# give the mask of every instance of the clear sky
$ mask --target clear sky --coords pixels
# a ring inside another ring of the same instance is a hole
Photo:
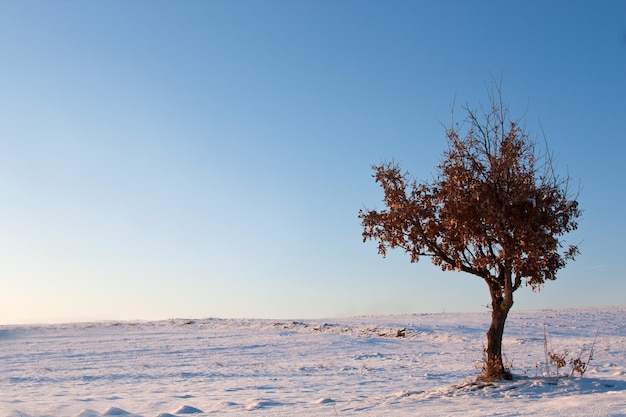
[[[429,179],[445,147],[444,124],[450,121],[451,103],[476,105],[486,100],[485,85],[493,73],[501,82],[513,116],[525,115],[528,127],[542,142],[541,127],[558,160],[560,172],[581,183],[580,206],[585,210],[578,229],[567,241],[581,244],[582,255],[536,295],[526,287],[516,293],[516,309],[617,305],[626,304],[626,275],[622,264],[626,250],[626,1],[100,1],[0,1],[0,323],[114,319],[163,319],[177,317],[309,318],[347,315],[484,310],[489,298],[486,285],[475,276],[439,271],[427,258],[414,265],[400,252],[381,259],[373,242],[362,243],[358,212],[363,207],[382,208],[382,193],[371,177],[371,165],[394,157],[417,178]]]

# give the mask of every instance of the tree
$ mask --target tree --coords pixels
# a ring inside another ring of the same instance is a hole
[[[453,123],[446,131],[448,149],[444,153],[434,178],[429,182],[416,182],[394,161],[373,166],[375,180],[383,189],[385,210],[360,210],[359,215],[363,229],[363,241],[373,240],[378,242],[378,253],[384,257],[389,249],[399,248],[409,254],[411,263],[425,255],[444,271],[461,271],[479,277],[487,284],[491,300],[491,324],[487,334],[486,365],[481,378],[489,380],[511,379],[512,375],[504,366],[502,358],[502,341],[506,318],[513,304],[513,294],[525,284],[536,292],[549,280],[555,280],[557,271],[578,254],[577,244],[565,247],[561,236],[577,228],[577,220],[581,214],[577,201],[571,198],[569,189],[570,177],[561,178],[555,172],[553,154],[546,148],[540,154],[521,123],[509,119],[508,107],[503,104],[500,87],[494,83],[489,91],[489,106],[477,111],[465,106],[466,118],[461,124]]]

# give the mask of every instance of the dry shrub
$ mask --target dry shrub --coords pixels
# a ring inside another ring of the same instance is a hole
[[[588,368],[591,361],[593,360],[594,350],[599,330],[597,331],[593,342],[589,348],[583,344],[577,356],[571,356],[566,348],[562,353],[555,352],[549,339],[544,324],[544,349],[546,372],[546,376],[551,377],[550,364],[554,366],[555,370],[555,375],[558,379],[559,376],[573,376],[577,374],[581,377],[583,377]],[[570,369],[569,375],[559,375],[559,371],[569,363]]]

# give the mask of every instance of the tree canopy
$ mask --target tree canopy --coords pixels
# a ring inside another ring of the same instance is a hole
[[[493,312],[501,314],[502,329],[495,329],[501,334],[507,314],[513,303],[513,293],[525,283],[536,290],[547,281],[556,279],[556,273],[579,252],[576,245],[565,246],[561,236],[576,229],[581,212],[569,189],[570,177],[562,178],[555,173],[553,156],[546,147],[540,154],[522,124],[509,118],[508,108],[502,103],[500,91],[498,87],[489,94],[489,107],[478,112],[465,106],[466,118],[462,123],[454,123],[446,129],[447,146],[434,178],[429,182],[417,182],[394,161],[373,166],[374,178],[384,191],[385,210],[360,210],[359,215],[363,228],[363,240],[378,241],[378,252],[384,257],[389,249],[400,248],[410,255],[411,262],[416,262],[423,256],[430,257],[433,263],[445,271],[451,270],[462,271],[482,278],[489,286]],[[487,346],[494,352],[488,359],[496,362],[492,377],[503,376],[500,341],[497,346]]]

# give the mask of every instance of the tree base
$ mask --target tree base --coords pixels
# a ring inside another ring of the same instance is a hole
[[[513,380],[513,375],[509,371],[505,370],[497,371],[486,372],[479,376],[475,381],[484,382],[489,382],[505,380]]]

